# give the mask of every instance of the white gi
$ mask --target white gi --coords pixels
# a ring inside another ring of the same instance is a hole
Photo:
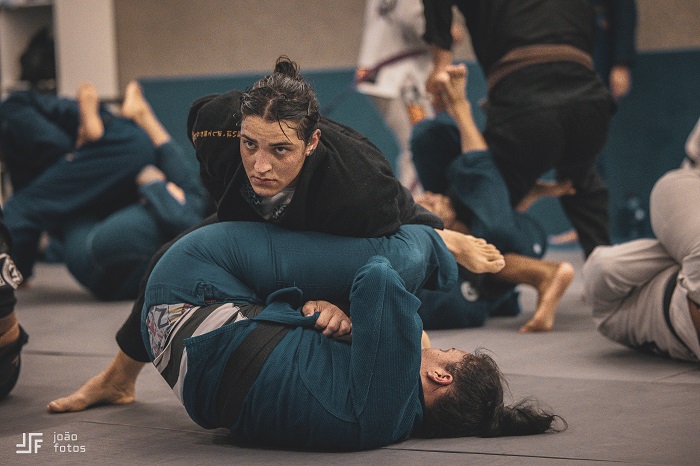
[[[700,129],[700,120],[687,143],[688,162],[681,168],[667,173],[656,182],[650,197],[650,207],[652,228],[657,239],[641,239],[613,246],[601,246],[596,248],[586,261],[583,271],[586,299],[593,307],[593,318],[600,332],[611,339],[629,346],[648,349],[667,354],[672,358],[696,362],[700,360],[700,345],[697,332],[692,322],[687,299],[700,304],[700,150]],[[668,327],[664,306],[664,295],[670,280],[675,280],[676,285],[670,298],[668,316],[672,329]]]
[[[413,126],[408,114],[407,103],[414,103],[421,107],[428,117],[433,116],[432,107],[427,98],[425,84],[432,68],[432,59],[429,45],[422,40],[425,27],[422,0],[368,0],[366,4],[363,35],[358,63],[358,75],[357,90],[371,97],[395,135],[400,148],[398,168],[398,179],[414,194],[420,192],[410,150],[410,138]],[[371,78],[367,80],[362,79],[367,72]]]

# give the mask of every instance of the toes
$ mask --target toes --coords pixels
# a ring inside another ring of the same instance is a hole
[[[79,403],[75,403],[68,398],[64,398],[56,400],[49,403],[47,407],[48,411],[52,413],[59,413],[75,411],[83,410],[85,408],[79,406]]]
[[[505,261],[502,259],[498,259],[496,260],[488,263],[486,268],[487,268],[486,272],[491,273],[496,273],[503,269],[505,265]]]

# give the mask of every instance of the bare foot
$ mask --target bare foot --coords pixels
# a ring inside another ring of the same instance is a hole
[[[99,405],[121,405],[133,403],[135,399],[135,385],[138,374],[144,364],[130,358],[120,351],[110,365],[102,372],[88,381],[79,389],[71,395],[51,401],[46,408],[52,413],[57,413],[83,411],[88,408]]]
[[[91,83],[81,83],[77,92],[77,99],[79,108],[80,118],[76,143],[76,147],[79,147],[86,143],[99,140],[104,135],[104,125],[99,113],[99,98],[95,86]]]
[[[515,209],[519,212],[525,212],[538,200],[545,197],[559,197],[569,195],[574,195],[576,191],[571,180],[557,181],[552,181],[538,180],[535,185],[518,204]]]
[[[436,230],[443,240],[448,248],[453,254],[458,264],[475,273],[495,273],[501,270],[505,265],[504,257],[496,247],[488,243],[483,239],[451,230]]]
[[[154,145],[158,147],[172,140],[169,134],[159,121],[145,97],[138,81],[132,80],[127,85],[125,89],[125,96],[121,111],[123,117],[131,119],[146,132]]]
[[[574,277],[574,268],[569,262],[562,262],[557,264],[553,264],[552,270],[549,276],[541,285],[537,286],[538,292],[538,303],[533,318],[520,328],[520,333],[549,332],[553,329],[556,314],[560,300]]]
[[[550,245],[561,245],[570,244],[574,243],[578,241],[578,234],[575,229],[571,229],[564,232],[554,235],[550,236],[549,241]]]
[[[151,111],[150,106],[144,97],[142,89],[138,81],[132,80],[127,85],[125,89],[125,96],[121,110],[121,114],[123,117],[131,119],[138,123],[140,119],[143,119],[146,114]]]

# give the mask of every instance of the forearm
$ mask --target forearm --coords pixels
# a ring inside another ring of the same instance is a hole
[[[139,188],[141,194],[151,208],[151,212],[155,215],[159,223],[170,236],[174,236],[203,220],[206,204],[201,200],[183,193],[184,197],[182,201],[176,198],[168,187],[168,183],[161,181],[144,185]]]
[[[403,281],[393,269],[386,259],[372,258],[357,274],[354,281],[350,298],[353,323],[353,340],[351,352],[351,367],[353,383],[353,394],[359,413],[366,409],[378,409],[382,404],[397,402],[412,390],[420,363],[421,323],[417,311],[421,302],[403,286]],[[392,384],[388,385],[378,380],[375,374],[382,374],[383,380],[393,380]],[[386,419],[382,422],[392,423],[392,419]],[[390,392],[393,397],[387,397]]]
[[[434,44],[431,48],[433,61],[434,70],[444,70],[448,66],[452,64],[453,58],[453,54],[451,50],[442,48]]]
[[[473,118],[470,102],[465,99],[451,104],[451,112],[459,129],[460,135],[461,149],[463,153],[465,152],[488,149],[488,146],[482,134],[478,128]]]

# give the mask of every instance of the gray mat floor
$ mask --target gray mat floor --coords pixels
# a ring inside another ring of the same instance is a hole
[[[637,353],[605,339],[594,330],[589,308],[581,298],[581,283],[578,275],[561,303],[555,331],[548,334],[520,335],[516,330],[531,316],[536,294],[524,287],[520,298],[525,312],[520,317],[492,319],[481,329],[433,331],[431,336],[434,347],[486,348],[491,351],[508,379],[513,400],[533,395],[566,419],[570,428],[564,433],[535,436],[488,439],[473,438],[428,440],[416,439],[368,452],[334,454],[250,449],[230,445],[223,430],[206,431],[194,424],[154,368],[147,366],[137,384],[137,403],[128,406],[96,408],[80,413],[49,415],[44,407],[51,399],[71,393],[108,363],[116,351],[114,333],[130,310],[130,302],[100,303],[93,300],[60,265],[40,264],[30,288],[19,290],[17,312],[31,339],[23,354],[23,370],[18,385],[8,399],[0,404],[0,464],[350,464],[527,464],[700,464],[700,366]],[[24,434],[39,433],[43,441],[37,453],[18,453]],[[552,251],[547,258],[571,261],[580,272],[582,261],[578,249]],[[55,443],[53,435],[70,438]],[[67,452],[68,445],[79,448],[77,452]]]

